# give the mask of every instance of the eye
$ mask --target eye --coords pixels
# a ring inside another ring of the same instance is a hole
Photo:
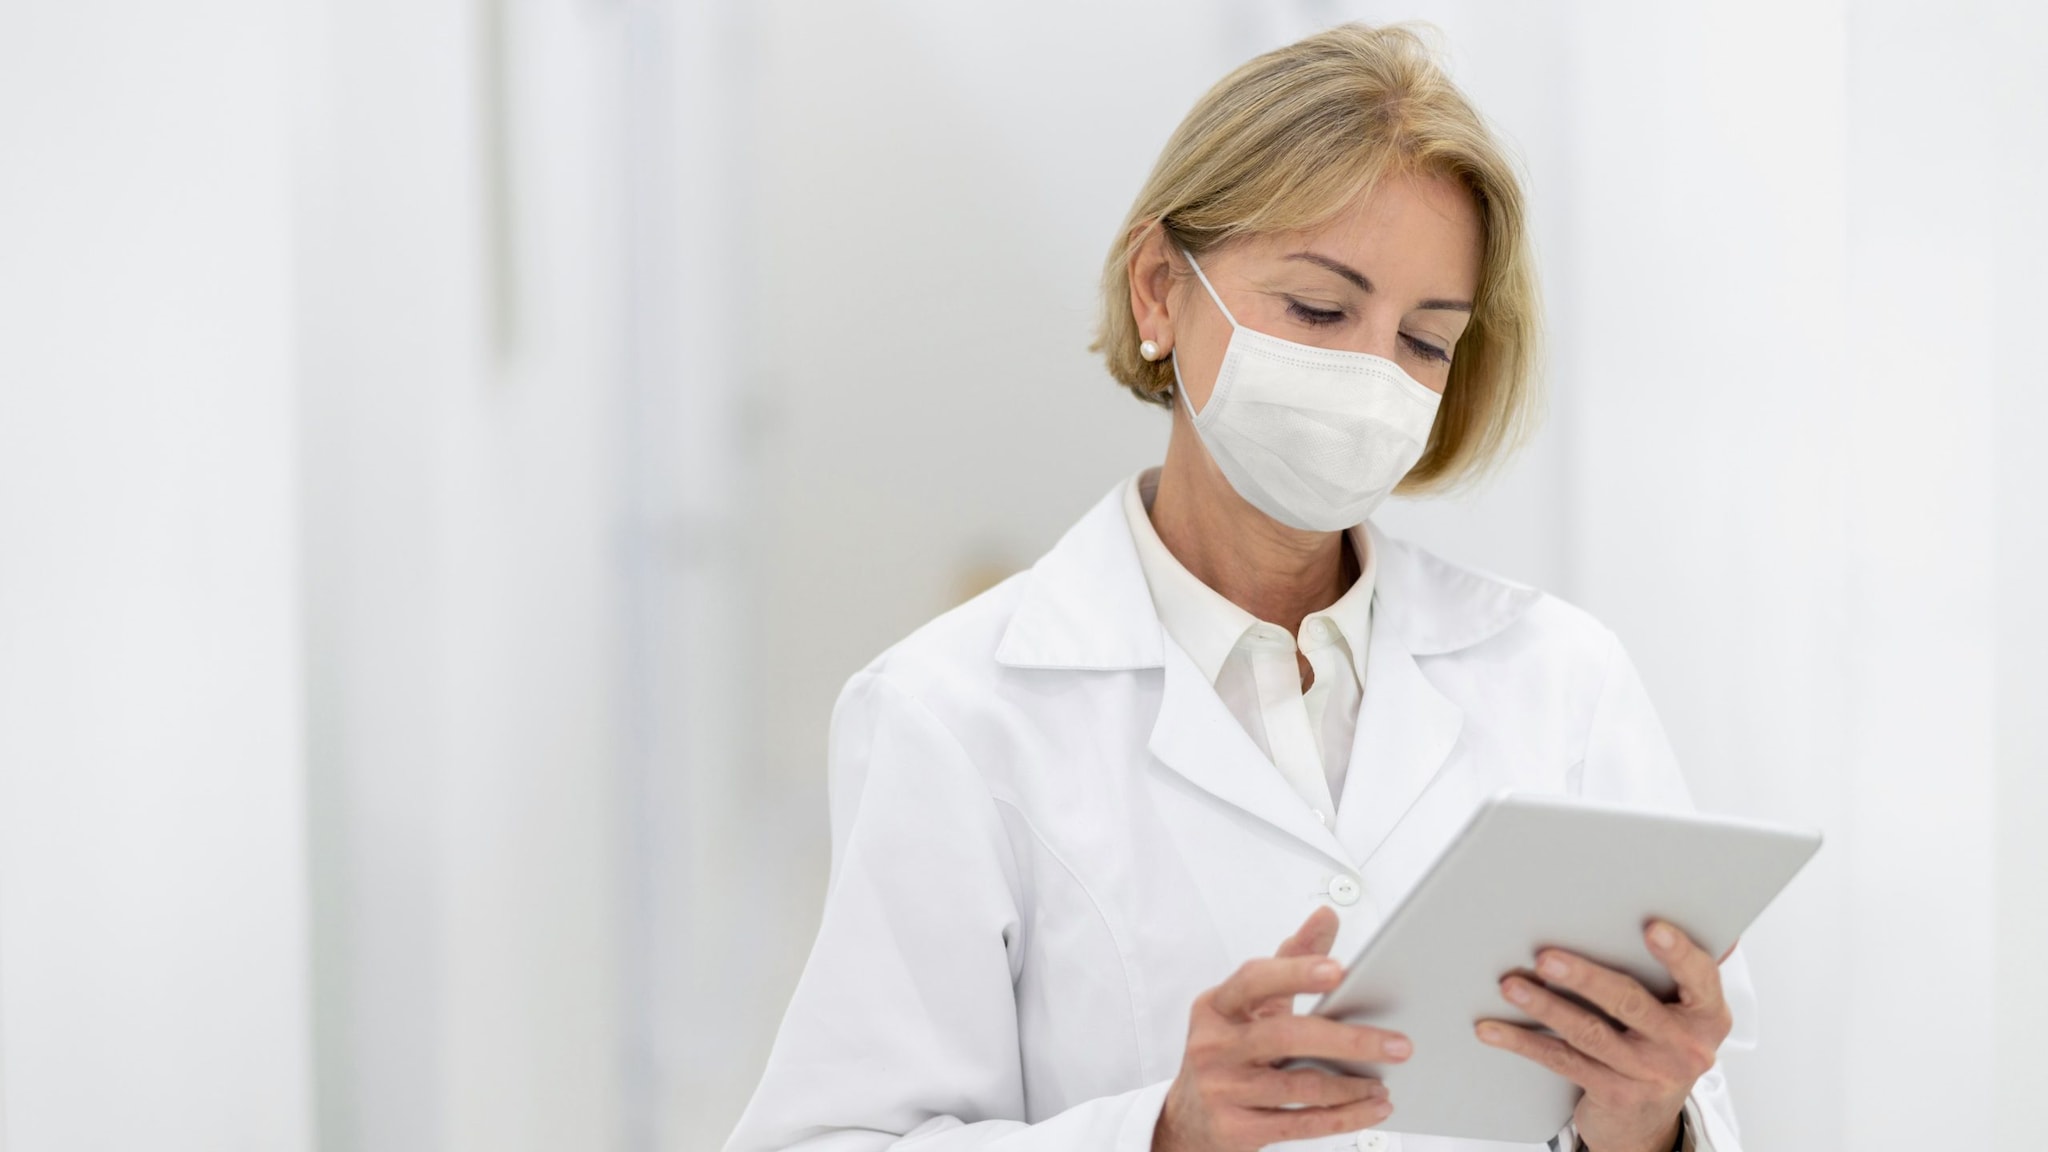
[[[1345,313],[1341,310],[1318,309],[1292,298],[1288,298],[1288,311],[1291,316],[1300,321],[1311,326],[1322,326],[1336,323],[1344,319]]]
[[[1447,350],[1404,333],[1399,337],[1411,350],[1424,359],[1440,363],[1449,363],[1451,358]]]

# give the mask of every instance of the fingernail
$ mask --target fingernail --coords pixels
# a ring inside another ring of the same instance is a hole
[[[1391,1115],[1393,1108],[1390,1100],[1382,1100],[1374,1105],[1370,1111],[1375,1118],[1375,1123],[1386,1118]]]
[[[1548,978],[1561,978],[1568,974],[1569,968],[1565,961],[1560,957],[1554,954],[1543,957],[1539,964],[1539,973]]]
[[[1491,1043],[1498,1042],[1505,1038],[1505,1030],[1503,1026],[1492,1022],[1485,1022],[1478,1025],[1477,1030],[1479,1038],[1483,1041]]]
[[[1650,934],[1652,941],[1658,948],[1669,950],[1677,945],[1677,937],[1673,929],[1668,925],[1660,922],[1653,927]]]
[[[1527,1004],[1531,998],[1530,990],[1528,986],[1519,981],[1511,980],[1505,983],[1504,989],[1506,997],[1511,1001],[1517,1004]]]
[[[1340,964],[1331,960],[1325,960],[1315,966],[1313,970],[1313,976],[1319,980],[1330,980],[1341,976],[1343,970]]]
[[[1404,1060],[1412,1054],[1412,1044],[1405,1038],[1396,1037],[1385,1040],[1382,1045],[1382,1051],[1387,1057],[1397,1060]]]

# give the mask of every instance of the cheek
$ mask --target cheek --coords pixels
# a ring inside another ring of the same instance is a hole
[[[1229,332],[1227,326],[1195,324],[1177,338],[1173,350],[1181,383],[1187,390],[1187,397],[1198,413],[1203,410],[1211,393],[1226,350]]]

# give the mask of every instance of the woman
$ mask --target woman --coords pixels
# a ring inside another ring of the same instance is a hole
[[[821,929],[759,1089],[729,1148],[1236,1152],[1299,1139],[1314,1147],[1469,1152],[1502,1146],[1398,1133],[1399,1106],[1375,1080],[1275,1067],[1292,1056],[1410,1059],[1406,1037],[1292,1013],[1292,997],[1332,989],[1353,953],[1487,794],[1509,787],[1684,808],[1687,793],[1636,674],[1611,633],[1578,611],[1532,590],[1459,568],[1384,536],[1366,519],[1390,490],[1443,487],[1498,462],[1531,408],[1537,307],[1519,188],[1489,132],[1409,31],[1346,25],[1251,61],[1207,93],[1170,141],[1109,256],[1099,348],[1120,383],[1172,412],[1165,463],[1118,486],[1029,571],[929,624],[852,678],[834,711],[829,764],[834,863]],[[1556,1033],[1482,1022],[1482,1040],[1554,1068],[1586,1090],[1557,1146],[1623,1152],[1737,1148],[1733,1115],[1714,1059],[1748,990],[1744,975],[1654,924],[1646,940],[1684,991],[1667,1005],[1624,976],[1564,954],[1530,958],[1544,979],[1503,978],[1503,1001]]]

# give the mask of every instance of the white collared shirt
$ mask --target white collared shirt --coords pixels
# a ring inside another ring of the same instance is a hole
[[[1361,525],[1348,533],[1362,570],[1357,580],[1335,603],[1304,618],[1298,634],[1256,618],[1196,578],[1166,547],[1148,518],[1160,471],[1153,467],[1130,479],[1124,491],[1125,510],[1143,573],[1167,637],[1186,652],[1245,731],[1325,825],[1332,826],[1348,768],[1361,701],[1376,567],[1367,533]],[[1303,692],[1296,652],[1307,658],[1313,674],[1310,688]]]

